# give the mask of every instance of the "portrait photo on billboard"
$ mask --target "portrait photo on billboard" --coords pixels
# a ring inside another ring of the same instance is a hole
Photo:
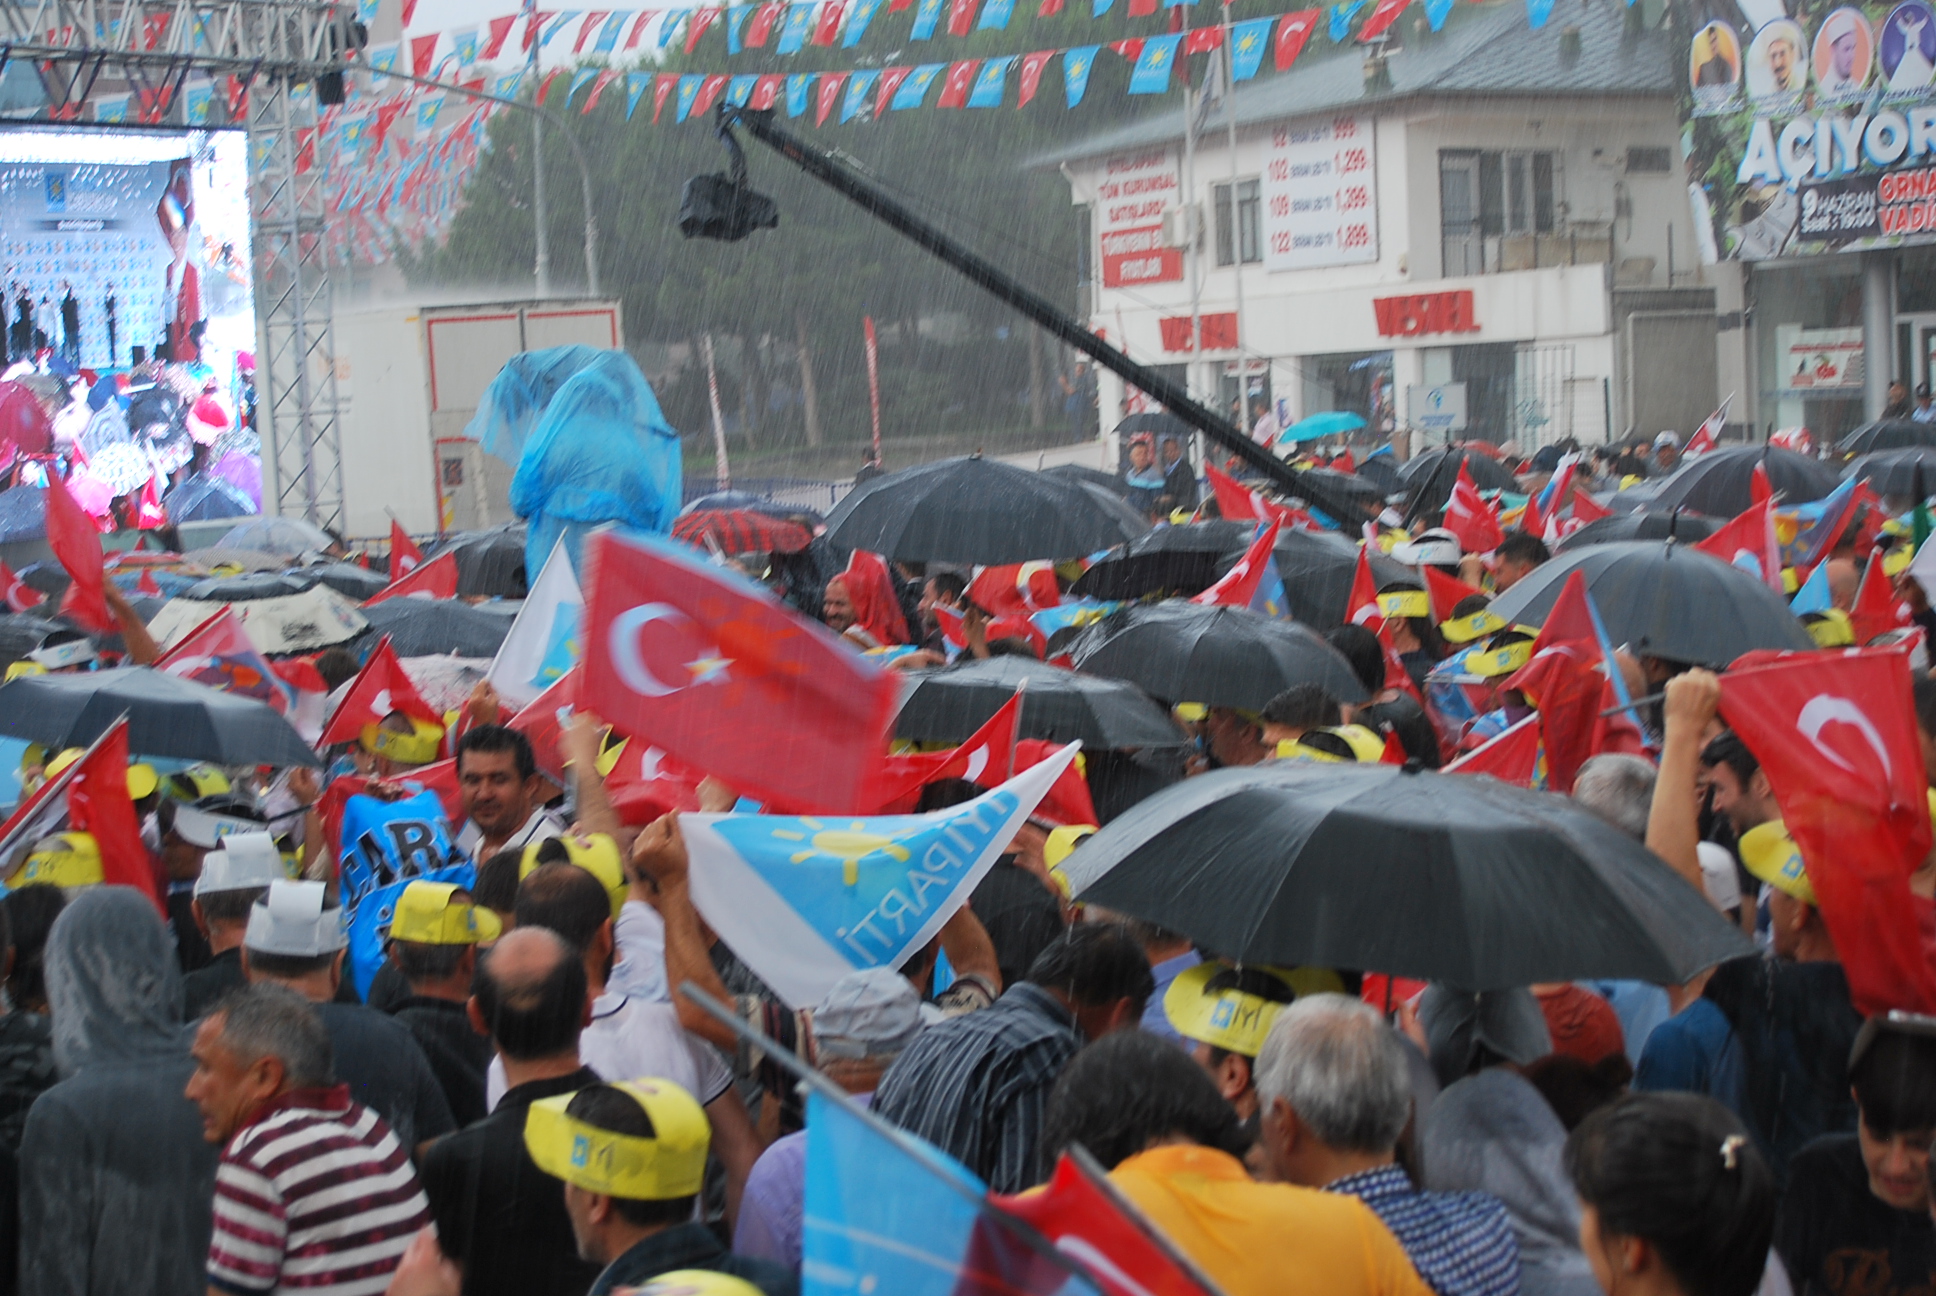
[[[1789,18],[1766,23],[1755,35],[1746,55],[1745,79],[1748,95],[1764,109],[1777,110],[1800,99],[1807,77],[1806,61],[1809,42],[1800,24]]]
[[[1697,114],[1726,110],[1736,105],[1741,89],[1742,65],[1741,43],[1738,33],[1726,23],[1713,21],[1697,29],[1690,43],[1688,69],[1689,83]]]
[[[1882,84],[1891,96],[1917,95],[1927,90],[1936,72],[1936,11],[1924,0],[1906,0],[1893,8],[1883,22],[1878,42]]]
[[[137,512],[152,520],[157,500],[176,522],[260,512],[260,445],[253,426],[256,331],[251,265],[247,135],[239,130],[24,126],[0,130],[0,271],[6,323],[0,332],[6,379],[31,382],[52,420],[56,458],[77,501],[104,524],[131,525]],[[19,485],[44,466],[9,464]]]
[[[1857,99],[1863,95],[1875,62],[1875,38],[1866,18],[1854,7],[1842,7],[1834,10],[1825,17],[1816,32],[1811,58],[1814,79],[1822,97],[1836,102]]]

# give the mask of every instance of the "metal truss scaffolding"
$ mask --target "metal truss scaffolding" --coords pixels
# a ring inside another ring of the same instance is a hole
[[[265,512],[300,515],[321,526],[341,526],[343,495],[336,357],[332,343],[332,302],[320,157],[303,156],[305,138],[318,146],[313,94],[291,92],[323,75],[342,71],[342,35],[355,7],[326,0],[0,0],[0,62],[30,62],[47,92],[46,119],[73,121],[98,83],[125,84],[131,97],[130,119],[166,122],[189,74],[229,78],[227,104],[247,103],[245,125],[249,134],[259,348],[256,377]]]

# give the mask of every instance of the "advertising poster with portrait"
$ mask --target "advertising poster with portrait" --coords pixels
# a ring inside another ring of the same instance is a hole
[[[1832,3],[1828,0],[1684,0],[1672,11],[1684,41],[1683,148],[1701,258],[1756,260],[1936,242],[1936,11],[1931,0],[1878,0],[1874,3]]]

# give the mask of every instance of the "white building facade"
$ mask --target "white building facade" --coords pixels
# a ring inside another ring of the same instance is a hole
[[[1214,107],[1188,142],[1182,113],[1168,113],[1054,155],[1086,220],[1091,260],[1081,300],[1091,326],[1143,363],[1172,367],[1197,397],[1251,423],[1266,412],[1283,424],[1326,410],[1346,410],[1417,439],[1452,432],[1531,447],[1571,437],[1593,444],[1631,432],[1690,431],[1717,403],[1717,290],[1700,265],[1691,230],[1667,40],[1614,6],[1568,7],[1535,32],[1518,6],[1463,8],[1442,34],[1406,25],[1407,47],[1369,54],[1361,48],[1309,49],[1295,68],[1238,87],[1234,151],[1228,120]],[[1103,374],[1099,396],[1104,430],[1143,405],[1142,394]]]

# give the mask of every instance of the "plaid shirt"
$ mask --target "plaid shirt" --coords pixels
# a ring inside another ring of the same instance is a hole
[[[1518,1246],[1504,1205],[1488,1194],[1473,1192],[1451,1193],[1417,1191],[1405,1171],[1393,1164],[1340,1179],[1326,1186],[1326,1191],[1357,1196],[1379,1216],[1403,1246],[1421,1277],[1440,1296],[1516,1296],[1521,1285]]]
[[[888,1067],[872,1102],[874,1113],[941,1148],[985,1181],[996,1192],[1015,1194],[1041,1181],[1037,1145],[1049,1092],[1060,1072],[1081,1046],[1070,1011],[1046,991],[1025,981],[1012,987],[991,1006],[929,1027]]]

